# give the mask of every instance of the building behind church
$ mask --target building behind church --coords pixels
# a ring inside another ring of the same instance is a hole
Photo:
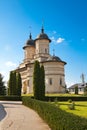
[[[48,36],[48,35],[44,33],[44,29],[42,26],[41,32],[37,37],[36,39],[32,39],[32,36],[30,32],[29,38],[26,42],[26,43],[23,48],[24,50],[24,59],[22,63],[20,64],[16,70],[16,71],[20,72],[22,80],[22,93],[33,93],[33,78],[34,64],[35,60],[38,60],[40,63],[41,66],[43,64],[45,71],[45,85],[46,87],[45,92],[48,93],[65,93],[65,74],[64,67],[66,63],[67,62],[62,61],[59,57],[54,55],[52,57],[49,52],[50,50],[49,45],[51,41]]]

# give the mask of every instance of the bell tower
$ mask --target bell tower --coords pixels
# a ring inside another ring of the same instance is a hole
[[[36,49],[34,58],[40,61],[42,61],[48,58],[49,56],[49,44],[51,41],[47,35],[47,34],[44,33],[44,29],[42,25],[41,32],[37,37],[35,40],[35,43]]]
[[[24,52],[24,62],[29,62],[34,59],[35,49],[35,44],[33,38],[32,40],[32,36],[30,32],[29,38],[26,43],[24,47],[23,46]]]

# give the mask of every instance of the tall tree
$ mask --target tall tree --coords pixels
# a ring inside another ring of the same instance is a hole
[[[75,94],[78,94],[78,86],[75,86]]]
[[[8,83],[8,93],[9,95],[13,95],[13,74],[11,70]]]
[[[0,95],[6,95],[6,88],[4,84],[6,83],[3,81],[3,77],[1,73],[0,74]]]
[[[87,83],[86,86],[84,88],[84,94],[87,95]]]
[[[13,95],[17,95],[17,91],[16,84],[16,71],[13,71],[13,78],[12,76],[13,80],[12,78],[13,82]]]
[[[43,100],[45,99],[45,74],[44,67],[45,66],[41,65],[40,72],[40,99]]]
[[[40,88],[40,65],[38,61],[35,61],[34,66],[33,79],[33,84],[34,98],[36,99],[40,99],[40,91],[39,86]]]
[[[18,96],[21,96],[21,94],[22,82],[20,73],[16,73],[16,91]]]
[[[21,77],[19,73],[16,73],[16,71],[11,71],[10,74],[8,86],[8,91],[9,95],[19,95],[20,97],[21,93],[21,85],[22,87],[21,81]]]

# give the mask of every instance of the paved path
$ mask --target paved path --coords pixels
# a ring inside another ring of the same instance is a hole
[[[31,109],[26,107],[27,106],[22,105],[22,103],[20,102],[3,101],[2,100],[2,103],[0,100],[0,109],[1,107],[0,112],[0,130],[51,130],[45,122],[40,118],[36,112]]]

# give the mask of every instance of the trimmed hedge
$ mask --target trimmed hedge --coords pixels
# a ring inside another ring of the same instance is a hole
[[[59,101],[67,101],[71,99],[73,101],[87,101],[87,96],[46,96],[45,99],[45,101],[54,101],[56,99]]]
[[[85,118],[80,117],[70,113],[68,113],[53,105],[49,103],[33,99],[32,99],[29,97],[22,97],[23,104],[30,108],[35,110],[41,117],[42,119],[46,121],[46,122],[50,127],[53,130],[87,130],[87,119]]]
[[[21,101],[22,100],[21,96],[0,96],[0,100],[7,101]]]

